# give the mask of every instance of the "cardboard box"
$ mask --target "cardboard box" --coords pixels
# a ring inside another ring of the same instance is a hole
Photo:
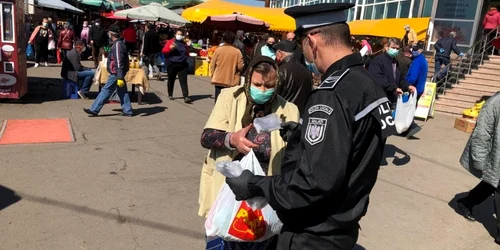
[[[473,130],[476,124],[476,121],[472,119],[462,118],[456,118],[455,125],[454,127],[459,130],[467,133],[471,133]]]

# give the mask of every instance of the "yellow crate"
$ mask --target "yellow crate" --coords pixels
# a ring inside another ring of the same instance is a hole
[[[210,76],[209,71],[209,61],[206,60],[206,58],[198,57],[197,57],[195,61],[195,75],[200,76]]]

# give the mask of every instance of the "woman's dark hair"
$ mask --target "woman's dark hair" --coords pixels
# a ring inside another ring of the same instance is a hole
[[[180,29],[176,29],[174,33],[175,35],[177,32],[181,32],[183,35],[185,33],[183,29],[179,28]]]
[[[274,65],[268,62],[263,62],[256,64],[253,68],[252,72],[256,72],[266,77],[272,72],[277,70]]]
[[[231,44],[233,44],[235,40],[235,34],[232,32],[225,32],[223,35],[223,39],[224,43]]]

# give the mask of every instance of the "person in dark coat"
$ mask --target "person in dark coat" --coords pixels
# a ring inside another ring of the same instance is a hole
[[[263,34],[260,41],[254,45],[252,56],[252,59],[257,56],[263,55],[261,53],[262,46],[263,47],[267,45],[267,41],[269,37],[269,35],[267,34]]]
[[[458,34],[454,31],[451,31],[448,36],[440,39],[435,43],[434,47],[436,51],[435,58],[435,72],[434,81],[437,81],[445,76],[448,70],[442,70],[441,72],[441,68],[444,64],[444,68],[445,67],[450,64],[450,56],[452,51],[461,57],[465,55],[458,49],[455,38]]]
[[[329,3],[304,6],[299,6],[286,9],[285,13],[295,18],[299,39],[306,61],[312,71],[322,73],[322,84],[311,93],[301,120],[302,124],[289,122],[282,124],[282,133],[288,142],[281,174],[270,176],[256,176],[246,169],[238,178],[226,178],[226,182],[234,193],[237,200],[245,200],[255,197],[264,197],[268,203],[276,212],[283,225],[278,241],[277,250],[299,249],[304,250],[333,249],[338,250],[352,250],[356,244],[359,233],[359,221],[367,212],[369,195],[376,181],[387,137],[395,133],[395,129],[390,110],[390,104],[383,90],[373,79],[363,66],[361,54],[352,52],[351,48],[349,27],[346,22],[345,10],[355,5],[346,3]],[[230,142],[235,142],[234,148],[240,148],[244,142],[242,133]]]
[[[168,94],[170,100],[174,100],[173,94],[174,86],[175,81],[178,76],[184,98],[184,102],[189,104],[192,103],[192,99],[189,97],[189,93],[187,81],[188,68],[189,48],[184,39],[183,30],[176,30],[175,38],[167,41],[163,49],[162,48],[162,53],[166,55],[167,61],[167,70],[168,78],[167,82]]]
[[[398,62],[395,58],[399,55],[400,41],[396,38],[389,38],[384,48],[385,52],[375,57],[370,63],[368,70],[373,76],[376,83],[383,87],[391,103],[396,104],[398,95],[404,92],[415,92],[415,87],[409,85],[406,80],[406,76],[401,73]]]
[[[75,82],[79,80],[83,80],[82,86],[80,90],[78,91],[78,95],[83,99],[90,99],[85,95],[89,92],[93,78],[95,73],[92,69],[85,67],[81,64],[80,57],[82,53],[87,49],[83,41],[77,40],[75,43],[75,48],[67,52],[66,56],[63,61],[61,71],[61,77]],[[76,78],[74,74],[72,78],[70,75],[69,72],[76,72]]]
[[[402,75],[405,77],[407,76],[409,69],[412,63],[412,58],[411,60],[412,52],[411,48],[412,47],[406,46],[403,51],[404,52],[397,55],[399,56],[396,56],[396,59],[398,63],[398,66]]]
[[[152,23],[148,23],[146,26],[146,32],[144,35],[144,41],[142,50],[141,55],[146,66],[148,67],[149,77],[151,79],[153,75],[153,69],[158,73],[158,69],[156,65],[157,54],[161,51],[159,35],[156,31]]]
[[[102,27],[102,24],[100,19],[96,19],[93,26],[91,27],[89,36],[91,47],[92,45],[92,55],[94,63],[94,65],[96,68],[99,66],[99,62],[102,60],[102,56],[104,52],[104,47],[108,45],[108,36],[104,27]]]
[[[300,46],[296,46],[296,47],[294,51],[293,55],[296,61],[297,61],[301,64],[305,66],[305,64],[304,55]],[[286,40],[296,43],[295,38],[295,33],[291,32],[288,32],[286,36]]]
[[[294,58],[294,52],[297,46],[293,42],[285,40],[278,43],[273,46],[276,51],[276,60],[279,66],[279,83],[276,90],[278,94],[288,101],[294,103],[298,108],[301,115],[313,86],[313,78],[311,72],[309,71]]]

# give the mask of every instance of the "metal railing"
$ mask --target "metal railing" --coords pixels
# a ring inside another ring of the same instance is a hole
[[[443,68],[438,71],[439,72],[434,72],[434,75],[431,81],[437,83],[437,94],[445,94],[446,90],[454,84],[457,84],[461,78],[465,78],[466,74],[472,74],[472,69],[479,65],[484,64],[484,60],[487,59],[486,56],[489,55],[488,51],[492,50],[491,54],[493,55],[494,51],[494,47],[492,43],[493,39],[489,39],[490,35],[496,32],[496,37],[498,37],[498,29],[493,29],[493,30],[484,35],[470,47],[468,48],[467,53],[464,57],[460,56],[450,61],[450,63]],[[456,68],[452,67],[456,64]]]

